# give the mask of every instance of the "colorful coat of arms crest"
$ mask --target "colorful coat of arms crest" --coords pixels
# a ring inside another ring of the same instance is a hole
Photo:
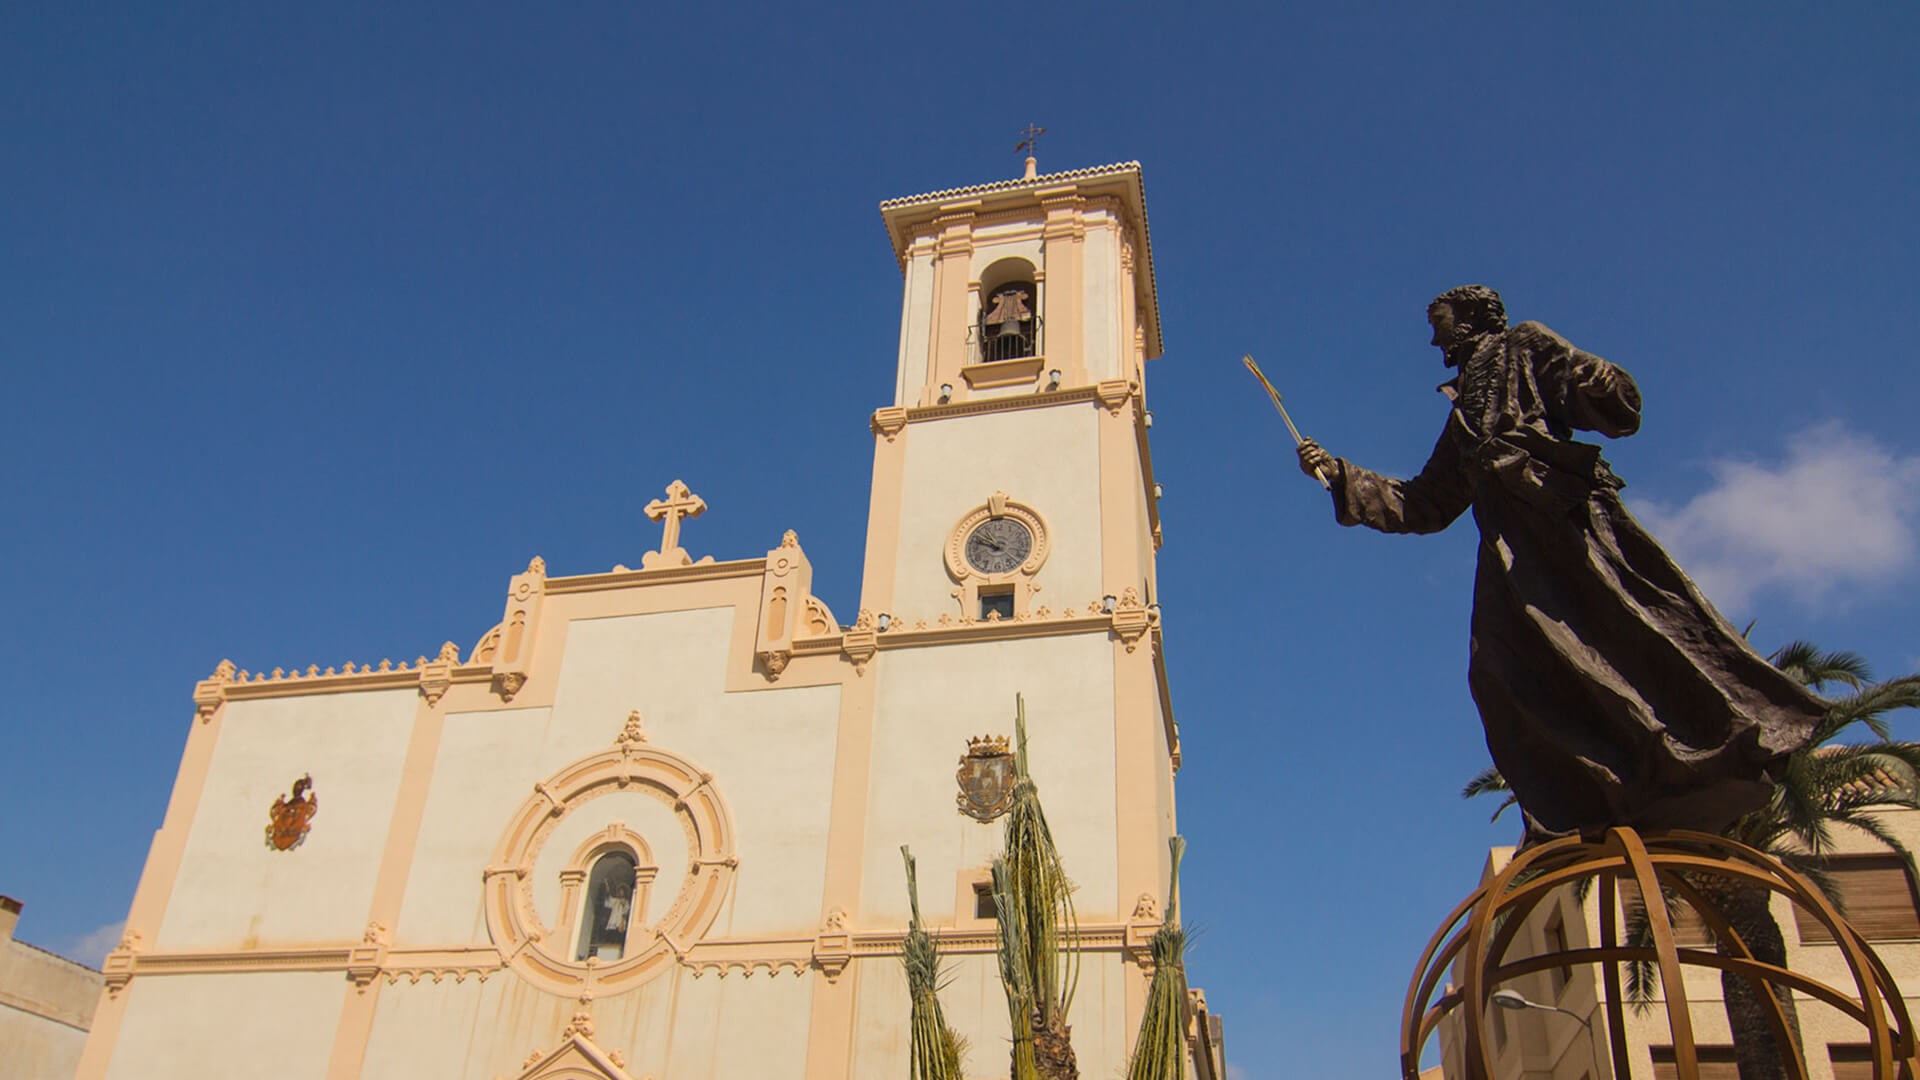
[[[960,811],[981,822],[990,822],[1005,813],[1011,807],[1015,783],[1014,759],[1007,738],[1002,735],[969,739],[968,752],[959,759],[957,805]]]
[[[313,793],[311,777],[309,773],[293,783],[290,799],[287,795],[278,796],[270,809],[270,820],[265,830],[265,841],[268,847],[281,851],[289,851],[302,844],[310,829],[310,823],[317,810],[317,796]]]

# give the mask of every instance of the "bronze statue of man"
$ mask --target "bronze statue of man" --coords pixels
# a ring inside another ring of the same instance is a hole
[[[1765,805],[1786,755],[1805,744],[1826,706],[1753,651],[1622,505],[1618,481],[1596,447],[1570,438],[1575,428],[1621,438],[1640,424],[1640,392],[1626,372],[1532,321],[1509,328],[1498,293],[1473,284],[1443,293],[1427,309],[1433,340],[1458,375],[1440,388],[1453,402],[1446,426],[1424,468],[1410,480],[1391,479],[1332,456],[1310,439],[1297,450],[1302,470],[1328,479],[1338,522],[1392,533],[1437,533],[1471,507],[1481,534],[1474,588],[1469,681],[1493,759],[1527,814],[1530,837],[1595,832],[1613,825],[1719,831],[1740,815]]]

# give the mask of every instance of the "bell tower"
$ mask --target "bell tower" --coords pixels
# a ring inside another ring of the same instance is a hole
[[[895,619],[1019,620],[1099,604],[1153,604],[1159,521],[1146,433],[1152,421],[1144,409],[1145,361],[1160,356],[1161,340],[1140,166],[1124,163],[937,192],[883,202],[880,210],[905,280],[894,401],[872,417],[877,446],[862,607]]]

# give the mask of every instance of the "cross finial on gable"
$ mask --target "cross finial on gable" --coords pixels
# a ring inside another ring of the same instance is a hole
[[[666,488],[664,500],[656,499],[648,503],[644,509],[649,520],[663,522],[663,535],[660,551],[644,553],[642,560],[643,570],[692,565],[693,559],[680,544],[680,526],[682,520],[700,516],[708,508],[703,499],[694,493],[681,481],[676,479]]]

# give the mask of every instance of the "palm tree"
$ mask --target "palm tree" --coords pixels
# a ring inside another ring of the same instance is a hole
[[[1920,809],[1920,743],[1893,741],[1885,716],[1898,709],[1920,707],[1920,674],[1874,683],[1866,661],[1852,652],[1824,652],[1806,641],[1794,641],[1769,657],[1769,661],[1817,693],[1839,690],[1806,746],[1791,754],[1768,805],[1735,821],[1723,835],[1772,855],[1815,881],[1838,905],[1840,901],[1826,871],[1836,825],[1862,831],[1913,863],[1912,855],[1873,812],[1895,807]],[[1777,1045],[1757,981],[1723,970],[1723,994],[1741,1080],[1785,1080],[1785,1049]],[[1787,963],[1784,936],[1771,911],[1766,887],[1696,874],[1688,882],[1715,906],[1757,961],[1783,966]],[[1477,774],[1462,791],[1463,797],[1505,792],[1506,796],[1494,817],[1516,801],[1496,768]],[[1650,1001],[1655,974],[1649,963],[1629,967],[1627,993],[1638,1005]],[[1801,1039],[1798,1019],[1789,990],[1773,989],[1797,1044]],[[1857,725],[1864,725],[1878,741],[1854,744],[1832,742]],[[1644,914],[1630,920],[1629,937],[1646,937]],[[1731,943],[1715,942],[1722,955],[1732,954]]]

